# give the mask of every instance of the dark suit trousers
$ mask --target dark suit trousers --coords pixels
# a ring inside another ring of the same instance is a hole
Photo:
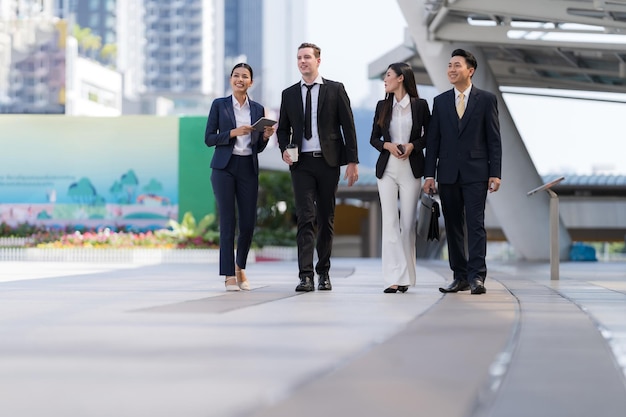
[[[487,182],[481,182],[466,184],[457,183],[453,184],[439,184],[439,192],[442,204],[442,210],[444,215],[450,265],[455,279],[467,280],[478,278],[484,281],[487,273],[485,257],[487,239],[484,224],[484,216],[487,192]],[[465,248],[465,235],[467,231],[467,254]]]
[[[256,214],[258,191],[258,177],[254,170],[253,157],[232,155],[225,169],[212,169],[211,180],[218,208],[220,231],[220,251],[219,274],[225,276],[235,276],[234,240],[236,223],[235,206],[237,210],[239,225],[239,232],[237,242],[236,264],[242,269],[246,268],[246,263],[251,244],[256,221]]]
[[[329,272],[334,230],[335,199],[340,173],[340,167],[330,167],[322,157],[316,158],[305,155],[300,155],[299,160],[291,171],[297,219],[297,236],[299,277],[313,277],[313,267],[314,247],[317,251],[318,262],[314,270],[319,274],[325,274]]]

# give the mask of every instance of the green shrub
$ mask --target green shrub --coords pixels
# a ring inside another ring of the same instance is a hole
[[[296,241],[295,207],[290,173],[286,172],[264,171],[259,174],[259,192],[257,214],[257,226],[253,238],[254,247],[273,246],[294,246]]]

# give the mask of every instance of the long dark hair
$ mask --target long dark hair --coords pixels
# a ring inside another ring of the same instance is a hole
[[[235,69],[238,68],[243,68],[247,69],[250,73],[250,79],[253,80],[253,72],[252,68],[249,64],[242,62],[237,64],[232,68],[231,73],[231,78],[233,74]]]
[[[397,76],[403,75],[403,86],[411,98],[419,98],[414,73],[411,66],[406,63],[391,63],[388,68],[387,71],[391,69]],[[389,126],[391,119],[394,93],[388,93],[386,95],[382,110],[377,121],[377,123],[381,128]]]

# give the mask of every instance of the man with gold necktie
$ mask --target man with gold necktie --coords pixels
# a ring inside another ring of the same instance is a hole
[[[496,95],[477,88],[472,84],[472,77],[477,68],[476,58],[469,52],[462,49],[457,49],[452,52],[447,71],[448,79],[454,88],[441,94],[434,99],[432,117],[428,128],[423,192],[438,192],[435,183],[436,177],[444,216],[450,268],[453,272],[453,281],[448,287],[440,288],[442,293],[453,293],[470,290],[472,294],[482,294],[486,292],[484,284],[487,275],[486,260],[486,231],[484,225],[484,215],[487,193],[497,191],[500,185],[502,152]]]

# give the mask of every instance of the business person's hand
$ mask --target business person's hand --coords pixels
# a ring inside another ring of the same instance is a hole
[[[283,161],[289,165],[290,167],[294,163],[287,149],[286,151],[283,151],[282,156]]]
[[[390,154],[399,159],[404,159],[408,156],[407,149],[407,145],[398,144],[389,142],[385,142],[383,145],[383,149],[387,150]]]
[[[428,178],[424,180],[423,189],[424,193],[430,194],[431,193],[435,194],[437,193],[437,189],[435,185],[435,180],[432,178]]]
[[[501,182],[500,178],[494,177],[490,177],[488,181],[489,187],[489,191],[490,193],[498,191],[498,190],[500,187]]]
[[[264,129],[263,139],[267,141],[273,135],[275,130],[273,126],[265,126]]]
[[[351,186],[358,181],[358,165],[355,163],[348,163],[347,167],[345,172],[344,179],[347,179],[348,183],[348,186]]]
[[[409,143],[402,145],[398,145],[398,147],[402,146],[403,153],[399,155],[399,159],[403,160],[408,159],[410,155],[413,151],[414,149],[414,145],[410,143]]]
[[[254,129],[249,125],[242,125],[230,131],[230,138],[234,138],[238,136],[243,136],[251,133]]]

